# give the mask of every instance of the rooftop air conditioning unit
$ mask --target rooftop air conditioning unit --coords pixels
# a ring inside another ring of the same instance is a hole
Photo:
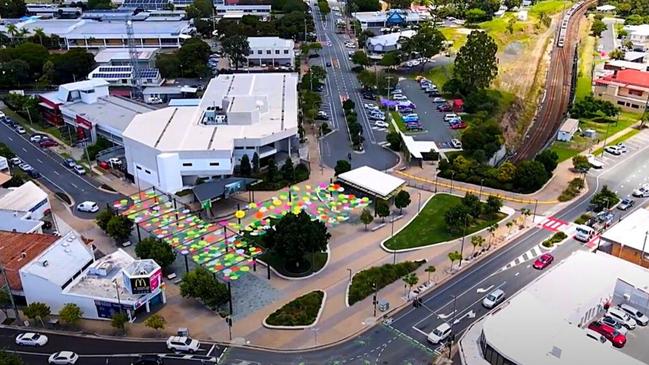
[[[42,263],[43,266],[46,267],[50,264],[49,263],[48,260],[44,260]]]

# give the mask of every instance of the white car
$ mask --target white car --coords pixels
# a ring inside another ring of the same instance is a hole
[[[144,101],[148,104],[162,104],[163,102],[163,100],[161,98],[154,96],[150,97],[149,97]]]
[[[112,157],[107,160],[107,163],[111,165],[112,166],[121,166],[123,162],[122,161],[122,160],[116,157]]]
[[[178,352],[186,352],[193,353],[199,350],[200,344],[199,340],[191,339],[190,337],[182,336],[172,336],[168,338],[166,343],[168,350]]]
[[[86,171],[84,167],[80,165],[77,164],[73,167],[73,171],[79,175],[83,175],[86,174]]]
[[[438,344],[446,339],[451,335],[452,331],[451,326],[447,323],[443,323],[436,328],[428,335],[427,340],[433,344]]]
[[[20,134],[25,134],[26,132],[26,131],[22,126],[18,126],[17,128],[16,126],[16,132]]]
[[[8,161],[14,166],[18,166],[24,163],[23,162],[19,157],[15,157],[13,158],[12,158]]]
[[[99,209],[99,207],[96,202],[90,201],[86,201],[82,202],[77,205],[77,210],[83,212],[96,213]]]
[[[369,111],[374,110],[379,110],[379,107],[377,105],[368,103],[364,103],[364,108]]]
[[[61,351],[51,355],[48,359],[48,363],[50,364],[75,365],[79,357],[76,353],[69,351]]]
[[[392,97],[393,100],[407,100],[407,97],[402,94],[396,93],[397,94],[393,94]]]
[[[649,317],[634,307],[628,304],[622,304],[618,306],[621,310],[622,310],[628,314],[628,316],[635,320],[638,325],[643,326],[647,326],[649,323]]]
[[[605,151],[611,154],[616,155],[620,155],[627,152],[626,148],[623,144],[622,146],[618,145],[615,145],[611,146],[607,146],[605,149]]]
[[[499,303],[503,301],[505,297],[505,293],[504,291],[500,289],[496,289],[488,295],[483,299],[482,304],[485,308],[491,309],[498,305]]]
[[[15,341],[17,345],[26,346],[31,346],[38,347],[46,345],[49,339],[44,335],[38,333],[32,332],[25,332],[27,333],[22,333],[17,336]]]
[[[462,142],[457,139],[451,139],[450,143],[452,147],[453,147],[457,149],[462,149]]]
[[[623,325],[630,330],[636,329],[636,323],[626,312],[621,309],[617,307],[609,308],[606,315],[612,318]]]
[[[649,197],[649,184],[644,184],[639,187],[639,188],[634,190],[631,194],[635,197]]]
[[[23,163],[19,165],[19,167],[21,170],[26,172],[33,169],[28,163]]]
[[[447,113],[446,115],[445,113],[444,119],[447,123],[448,122],[451,120],[460,118],[461,119],[457,114],[453,113]]]
[[[30,142],[37,143],[38,143],[41,141],[49,138],[48,136],[39,134],[35,134],[30,137]]]
[[[345,45],[345,47],[350,48],[356,48],[356,45],[352,42],[347,42],[343,45]]]
[[[586,156],[589,164],[594,168],[596,169],[600,169],[603,168],[603,163],[597,159],[596,158],[594,155],[590,154]]]
[[[389,126],[389,124],[387,122],[379,120],[378,120],[376,121],[375,121],[374,125],[379,128],[388,128]]]
[[[445,103],[446,101],[447,100],[441,97],[436,97],[434,98],[433,98],[432,102],[435,103]]]

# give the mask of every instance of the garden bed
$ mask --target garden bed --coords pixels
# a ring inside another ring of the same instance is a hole
[[[317,290],[301,296],[286,304],[266,318],[263,323],[266,327],[280,327],[299,328],[314,325],[317,321],[324,305],[326,296],[324,291]]]
[[[377,291],[398,280],[408,274],[414,271],[426,261],[407,261],[395,264],[387,264],[380,266],[371,268],[361,271],[354,275],[348,291],[347,299],[349,306],[368,297],[374,292],[373,284],[376,284]]]
[[[546,248],[550,248],[554,246],[556,244],[564,240],[568,237],[564,232],[556,232],[555,234],[548,239],[542,242],[542,246]]]
[[[562,192],[558,198],[559,202],[565,202],[571,200],[578,195],[585,185],[584,180],[580,178],[575,178],[570,181],[568,187]]]
[[[445,194],[437,194],[430,199],[415,218],[391,238],[384,242],[384,246],[389,249],[394,250],[406,249],[420,247],[448,241],[462,237],[461,233],[450,232],[445,221],[445,213],[452,207],[461,203],[462,198],[456,196]],[[477,219],[475,223],[466,228],[465,236],[488,227],[506,217],[504,213],[500,213],[493,219]]]

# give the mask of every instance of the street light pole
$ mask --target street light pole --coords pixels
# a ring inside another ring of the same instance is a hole
[[[418,192],[418,212],[420,212],[421,208],[421,192],[418,191],[417,194]]]
[[[646,231],[645,234],[642,251],[640,255],[640,260],[639,264],[641,265],[643,260],[644,260],[645,251],[645,247],[647,242],[647,236],[649,235],[649,231]]]
[[[461,248],[460,253],[461,257],[460,258],[458,267],[460,268],[463,260],[463,250],[466,232],[467,224],[467,217],[465,216],[463,232],[463,234],[461,242]]]
[[[453,190],[453,186],[454,178],[455,171],[452,171],[451,174],[451,183],[450,190],[449,194],[452,194]]]
[[[482,190],[483,188],[484,179],[483,177],[480,181],[479,199],[480,201],[481,199]]]
[[[373,317],[376,317],[377,301],[377,288],[376,283],[372,283],[372,288],[374,292],[373,297]]]

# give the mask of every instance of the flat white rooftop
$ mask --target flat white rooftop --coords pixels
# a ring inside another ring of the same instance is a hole
[[[102,64],[108,63],[114,60],[126,60],[130,61],[130,56],[128,48],[109,48],[99,51],[95,56],[95,62]],[[138,59],[141,61],[147,61],[153,59],[159,49],[155,48],[151,49],[144,49],[141,48],[137,49],[138,55]]]
[[[649,286],[649,270],[607,254],[578,251],[556,265],[518,294],[505,303],[503,307],[486,317],[483,324],[483,329],[487,343],[515,363],[528,365],[581,364],[617,364],[634,365],[643,363],[610,346],[604,346],[586,337],[584,329],[579,327],[589,324],[588,311],[612,297],[619,280],[632,287],[643,288]]]
[[[645,243],[646,234],[649,232],[649,210],[641,208],[629,215],[606,231],[601,237],[602,239],[635,249],[635,250],[647,252],[649,251],[649,242]]]
[[[65,104],[60,107],[63,112],[67,111],[72,114],[80,115],[87,119],[94,125],[98,125],[102,128],[117,134],[121,134],[127,127],[136,115],[149,112],[153,109],[145,105],[127,100],[114,96],[108,96],[97,99],[95,103],[89,104],[78,102]]]
[[[278,37],[248,37],[247,39],[249,43],[249,47],[253,49],[256,48],[287,48],[285,47],[294,48],[294,41],[289,39],[285,39]]]
[[[405,180],[393,176],[367,166],[363,166],[338,175],[338,180],[377,195],[380,197],[387,197],[405,184]]]
[[[409,153],[415,158],[423,158],[423,153],[428,153],[432,151],[439,152],[439,148],[434,141],[420,141],[416,140],[412,137],[400,132],[405,145]]]
[[[414,30],[404,30],[406,31],[396,32],[368,38],[368,43],[373,46],[380,45],[386,46],[387,45],[396,45],[401,38],[410,38],[414,36],[417,32]]]
[[[235,140],[245,145],[245,139],[258,143],[268,139],[276,140],[294,135],[297,131],[297,73],[265,73],[263,74],[243,74],[221,75],[211,80],[205,91],[198,107],[169,107],[138,115],[133,120],[124,132],[124,137],[164,152],[222,150],[233,150]],[[203,124],[204,114],[208,109],[223,108],[229,119],[225,124]],[[258,118],[247,119],[240,114],[249,114]]]
[[[29,181],[18,187],[10,190],[0,198],[0,209],[5,209],[5,210],[26,212],[33,208],[33,207],[47,198],[47,193],[34,183]]]

